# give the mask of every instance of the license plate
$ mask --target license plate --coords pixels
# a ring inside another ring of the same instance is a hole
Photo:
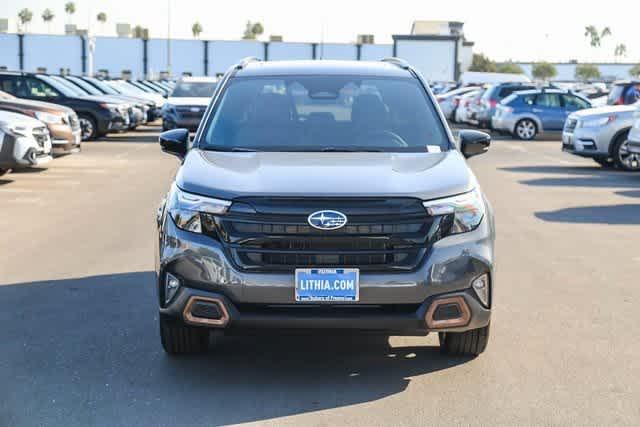
[[[295,274],[295,301],[300,302],[323,301],[345,301],[354,302],[359,300],[359,269],[296,269]]]

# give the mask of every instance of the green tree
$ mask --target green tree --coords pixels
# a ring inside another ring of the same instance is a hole
[[[66,3],[64,9],[68,16],[69,22],[71,22],[71,18],[72,16],[76,11],[76,6],[74,2],[71,1]]]
[[[145,28],[139,25],[136,25],[132,30],[132,35],[134,38],[138,38],[148,40],[149,36],[149,33],[148,28]]]
[[[101,12],[97,14],[96,18],[100,23],[105,24],[107,20],[107,14],[103,12]]]
[[[19,11],[18,16],[21,26],[21,31],[22,29],[25,33],[26,32],[31,21],[32,21],[33,15],[32,11],[27,8],[23,8],[23,9]]]
[[[512,62],[506,62],[497,65],[497,72],[503,73],[514,74],[524,74],[524,70],[517,64]]]
[[[47,25],[49,34],[51,31],[51,27],[50,29],[51,22],[54,18],[55,16],[51,9],[48,8],[43,11],[41,16],[43,20]]]
[[[635,78],[640,78],[640,64],[635,64],[629,71],[629,75]]]
[[[474,54],[472,58],[472,63],[470,67],[469,66],[469,71],[482,72],[496,72],[497,68],[495,63],[483,54]]]
[[[588,81],[602,77],[598,67],[592,64],[580,64],[576,66],[575,75],[576,78],[583,81]]]
[[[558,71],[554,65],[547,62],[541,62],[533,65],[532,72],[533,77],[537,79],[545,81],[556,76]]]
[[[200,34],[202,33],[203,29],[202,25],[197,21],[192,25],[191,31],[192,30],[193,37],[195,38],[199,38]]]
[[[245,26],[245,30],[243,35],[243,39],[248,40],[255,40],[259,35],[263,34],[264,30],[263,25],[259,22],[253,23],[248,20]]]

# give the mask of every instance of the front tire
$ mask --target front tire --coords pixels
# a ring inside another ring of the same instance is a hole
[[[464,332],[443,332],[439,333],[440,350],[444,354],[454,356],[477,356],[484,352],[488,344],[490,333],[490,324],[485,327],[471,330]]]
[[[92,140],[96,138],[98,134],[97,127],[97,123],[95,119],[91,116],[87,114],[79,114],[78,117],[80,123],[81,131],[81,140],[83,141]]]
[[[619,168],[626,171],[640,171],[640,155],[629,152],[627,148],[628,144],[627,138],[628,136],[628,131],[617,137],[613,144],[611,151],[614,164]]]
[[[537,126],[533,120],[529,119],[521,119],[516,125],[514,130],[514,134],[518,139],[527,141],[532,140],[536,137],[538,131]]]
[[[162,345],[165,352],[171,355],[188,354],[197,354],[206,351],[208,346],[209,331],[204,328],[200,328],[186,325],[177,320],[166,317],[159,314],[160,337]]]
[[[0,176],[2,176],[10,172],[11,170],[12,169],[0,168]]]

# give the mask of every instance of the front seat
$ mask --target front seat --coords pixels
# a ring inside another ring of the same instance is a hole
[[[245,127],[239,131],[236,140],[238,146],[248,147],[263,146],[261,147],[290,145],[297,129],[296,124],[296,120],[295,107],[291,98],[284,94],[268,93],[258,95],[252,112],[250,113]]]

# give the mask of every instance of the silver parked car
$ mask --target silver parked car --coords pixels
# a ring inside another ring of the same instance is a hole
[[[634,114],[639,108],[640,104],[631,105],[609,106],[589,109],[573,113],[567,119],[563,132],[562,150],[575,155],[593,158],[596,162],[604,166],[610,166],[614,165],[625,170],[640,170],[640,162],[638,156],[629,152],[627,142],[634,118]]]
[[[628,150],[631,154],[636,156],[636,162],[640,156],[640,108],[634,113],[633,120],[633,125],[629,133],[628,140]]]
[[[443,113],[446,119],[451,120],[453,119],[456,110],[461,96],[467,93],[474,91],[480,90],[481,88],[477,86],[468,86],[464,87],[458,88],[442,94],[435,96]]]
[[[25,115],[6,111],[0,111],[0,176],[12,169],[39,166],[46,164],[52,160],[51,152],[52,146],[49,132],[45,124],[40,121]]]

